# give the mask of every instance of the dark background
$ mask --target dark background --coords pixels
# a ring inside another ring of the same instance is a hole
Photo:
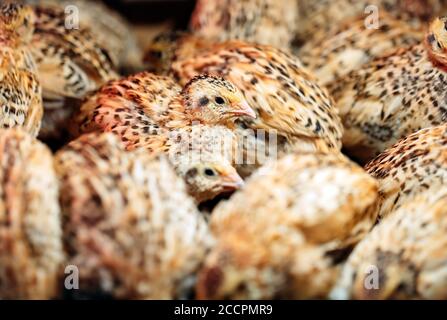
[[[195,0],[105,0],[104,2],[111,7],[115,9],[125,16],[132,24],[139,24],[156,23],[168,20],[175,21],[176,27],[182,29],[186,28],[190,16],[195,4]]]

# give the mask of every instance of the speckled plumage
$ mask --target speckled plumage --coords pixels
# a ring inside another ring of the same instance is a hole
[[[286,49],[291,45],[298,20],[298,4],[296,0],[283,0],[279,1],[271,0],[201,0],[196,3],[196,6],[191,18],[190,28],[193,33],[204,38],[215,41],[222,41],[238,39],[248,41],[255,43],[271,45],[281,48]]]
[[[73,13],[78,13],[79,23],[82,28],[88,27],[95,39],[103,48],[107,48],[107,51],[115,66],[119,66],[124,71],[140,69],[141,63],[141,50],[138,46],[136,38],[128,22],[119,14],[105,5],[102,1],[82,0],[25,0],[29,3],[44,5],[54,5],[67,10],[67,17],[71,17]]]
[[[142,150],[126,151],[117,137],[110,133],[101,134],[93,133],[82,136],[56,153],[56,170],[61,182],[61,205],[64,217],[64,235],[70,263],[78,266],[80,279],[79,287],[87,294],[97,292],[117,298],[138,299],[165,299],[183,296],[194,282],[192,277],[202,260],[211,240],[207,225],[202,215],[198,212],[192,199],[187,196],[184,183],[178,178],[165,158],[152,158]]]
[[[0,6],[0,102],[1,106],[0,113],[0,127],[4,128],[21,127],[32,135],[36,136],[40,128],[43,111],[42,100],[42,90],[39,82],[34,60],[30,52],[29,42],[33,32],[33,21],[35,17],[31,9],[20,5],[12,4],[4,4]]]
[[[377,59],[345,76],[330,89],[334,98],[345,128],[345,134],[343,138],[343,145],[349,153],[366,162],[387,148],[391,146],[399,139],[420,129],[443,124],[447,119],[447,110],[444,102],[447,97],[444,88],[447,82],[447,75],[445,67],[447,62],[443,60],[447,54],[444,48],[447,37],[447,32],[444,26],[445,19],[437,19],[432,25],[426,37],[426,42],[407,48],[399,50],[388,56]]]
[[[358,166],[340,155],[317,153],[292,153],[281,158],[276,162],[270,162],[253,174],[244,187],[229,200],[219,204],[212,214],[210,223],[217,242],[208,257],[200,273],[197,292],[199,298],[229,299],[310,298],[324,297],[329,291],[338,271],[331,254],[349,247],[359,241],[372,227],[376,218],[377,183]]]
[[[54,170],[52,155],[48,148],[19,128],[12,129],[0,129],[0,261],[0,299],[48,299],[57,297],[59,286],[58,278],[64,261],[64,253],[62,245],[62,237],[60,211],[58,200],[58,181]]]
[[[392,147],[381,154],[366,165],[365,169],[375,178],[379,181],[380,187],[381,200],[380,217],[384,217],[412,199],[417,195],[428,190],[436,190],[446,184],[447,180],[447,125],[435,127],[421,130],[401,140]]]
[[[327,32],[317,34],[310,40],[299,50],[298,55],[304,65],[310,69],[317,78],[320,84],[329,86],[334,83],[341,77],[354,70],[361,69],[363,65],[378,57],[386,55],[396,50],[396,48],[406,47],[420,43],[422,41],[424,34],[421,28],[416,28],[401,20],[396,19],[382,11],[380,14],[378,29],[373,27],[365,28],[365,16],[362,15],[334,26]]]
[[[178,57],[183,60],[184,59],[190,58],[202,50],[206,52],[219,42],[192,35],[191,33],[178,31],[161,32],[151,40],[144,51],[143,60],[147,69],[157,74],[167,75],[170,71],[171,65]]]
[[[64,135],[64,129],[67,124],[67,120],[80,100],[88,93],[94,90],[107,81],[117,77],[114,66],[107,49],[101,46],[87,26],[79,26],[79,29],[72,29],[65,27],[66,19],[64,10],[54,6],[37,5],[33,7],[36,14],[35,32],[31,43],[32,53],[36,61],[43,90],[44,106],[45,110],[41,133],[42,138],[53,138],[57,139]]]
[[[327,92],[316,84],[316,80],[301,64],[297,59],[283,51],[270,46],[253,45],[240,41],[231,41],[208,46],[203,46],[194,54],[190,47],[186,52],[180,47],[198,42],[193,37],[187,36],[190,40],[178,40],[166,49],[173,54],[165,56],[165,63],[172,63],[170,73],[183,84],[187,79],[197,74],[204,73],[222,75],[232,82],[241,90],[249,104],[253,107],[257,114],[257,119],[250,119],[244,118],[237,121],[245,128],[273,131],[287,140],[287,146],[292,145],[298,149],[326,151],[339,149],[342,129],[338,115]],[[172,61],[166,61],[170,55]]]
[[[447,195],[447,190],[445,189],[441,192],[431,191],[425,193],[406,203],[390,216],[385,218],[378,226],[357,245],[344,267],[341,276],[331,294],[333,299],[447,299]],[[376,283],[379,288],[373,289],[372,275],[377,276]]]

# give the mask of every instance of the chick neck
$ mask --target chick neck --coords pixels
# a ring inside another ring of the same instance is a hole
[[[186,107],[187,103],[181,93],[171,100],[168,107],[168,110],[162,113],[160,121],[161,125],[169,129],[181,128],[186,126],[190,126],[194,123],[202,123],[199,119],[195,119],[195,118],[190,112],[190,108]]]

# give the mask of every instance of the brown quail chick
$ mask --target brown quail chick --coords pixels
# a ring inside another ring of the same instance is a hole
[[[207,39],[215,41],[222,41],[238,39],[261,44],[271,45],[279,48],[288,49],[292,42],[298,20],[298,2],[295,0],[280,0],[282,1],[268,0],[198,0],[191,18],[190,28],[194,34]]]
[[[35,25],[35,31],[32,41],[32,51],[37,63],[40,80],[42,84],[45,112],[40,137],[44,139],[63,140],[66,136],[66,128],[68,119],[86,94],[96,89],[107,81],[117,77],[111,57],[106,48],[102,47],[88,27],[80,25],[78,30],[65,27],[66,17],[64,10],[53,6],[37,5],[33,7],[37,17]]]
[[[33,33],[33,21],[35,17],[33,11],[28,7],[10,3],[6,4],[0,5],[0,102],[1,106],[0,113],[0,127],[4,128],[21,127],[32,135],[37,136],[41,123],[43,111],[41,86],[38,80],[35,63],[29,49],[29,43]]]
[[[284,52],[269,46],[252,45],[244,42],[236,41],[232,41],[213,46],[210,50],[202,50],[191,58],[182,60],[180,56],[172,65],[171,72],[182,83],[189,77],[199,73],[221,74],[234,83],[243,93],[247,101],[255,110],[257,117],[253,119],[244,118],[237,121],[241,127],[258,131],[265,131],[267,135],[276,134],[279,151],[286,151],[291,149],[309,151],[339,151],[342,128],[337,112],[333,106],[332,100],[324,89],[318,86],[317,81],[301,64],[296,58]]]
[[[359,16],[339,25],[335,25],[329,32],[316,35],[299,50],[298,55],[305,66],[309,68],[315,75],[318,79],[320,84],[328,86],[334,85],[339,79],[354,70],[360,69],[363,65],[378,57],[386,55],[401,47],[406,47],[421,43],[424,35],[422,30],[411,26],[407,23],[381,11],[380,16],[378,29],[371,27],[365,27],[365,16]]]
[[[447,50],[447,31],[445,27],[446,18],[434,20],[426,37],[425,42],[409,48],[399,50],[389,56],[377,59],[363,67],[345,76],[331,88],[336,105],[340,112],[345,129],[343,140],[343,145],[347,152],[364,163],[394,144],[398,139],[423,128],[439,125],[447,120],[447,110],[444,106],[444,102],[447,97],[443,89],[447,82]]]
[[[342,274],[331,294],[333,299],[447,299],[447,233],[447,191],[444,187],[443,192],[427,192],[406,203],[390,216],[386,218],[378,225],[356,247],[343,268]]]
[[[333,254],[349,248],[360,240],[373,226],[377,213],[377,183],[358,166],[340,155],[319,153],[298,153],[294,152],[267,164],[254,173],[243,188],[228,201],[220,203],[211,216],[211,227],[216,239],[216,244],[208,256],[202,269],[199,274],[197,289],[198,297],[204,299],[322,298],[326,296],[336,278],[338,269]]]
[[[165,152],[170,154],[176,170],[187,182],[189,191],[199,203],[213,198],[222,192],[238,189],[243,182],[232,165],[232,157],[222,155],[221,150],[230,153],[236,148],[231,145],[216,149],[215,141],[236,139],[228,128],[217,126],[221,124],[233,127],[233,120],[241,115],[254,116],[253,110],[248,106],[240,92],[229,82],[219,77],[199,76],[192,79],[183,89],[170,78],[144,72],[116,81],[110,82],[89,98],[83,105],[73,121],[75,134],[84,133],[93,131],[112,132],[118,136],[128,150],[143,148],[151,153]],[[203,128],[199,138],[194,138],[193,127]],[[188,149],[192,140],[196,143],[190,149],[180,150],[186,146]],[[213,125],[220,128],[213,129]]]
[[[170,73],[183,84],[192,76],[203,73],[222,75],[236,85],[242,92],[249,105],[253,107],[257,115],[255,119],[244,118],[237,121],[242,128],[267,131],[267,136],[271,133],[278,135],[277,141],[283,142],[277,149],[284,150],[295,149],[309,151],[333,151],[338,152],[341,146],[342,126],[338,115],[326,90],[317,85],[317,81],[301,64],[298,59],[282,51],[270,46],[254,45],[239,41],[232,41],[206,46],[192,36],[178,36],[177,41],[172,42],[154,43],[154,48],[160,52],[160,48],[165,45],[164,53],[160,55],[163,65],[171,65]],[[194,54],[191,47],[199,43],[199,50]]]
[[[384,217],[412,199],[417,195],[428,190],[436,190],[447,184],[447,125],[443,125],[436,127],[421,130],[401,140],[392,147],[381,154],[369,163],[365,167],[369,174],[378,180],[380,185],[381,205],[379,216]]]
[[[86,294],[98,291],[107,296],[120,299],[164,299],[183,297],[194,282],[193,274],[199,266],[211,241],[207,225],[202,215],[198,212],[192,199],[187,196],[184,183],[177,176],[165,158],[150,158],[148,154],[142,150],[126,151],[116,136],[110,133],[92,133],[83,136],[67,145],[56,154],[56,170],[61,182],[61,203],[64,219],[65,244],[69,254],[69,262],[79,268],[79,288]]]
[[[365,19],[369,16],[374,18],[374,14],[377,14],[379,22],[385,12],[410,23],[415,26],[421,26],[432,18],[445,13],[445,6],[442,0],[298,0],[299,4],[299,22],[297,28],[297,40],[304,42],[312,38],[316,35],[320,35],[329,32],[332,27],[352,18],[363,14]]]
[[[141,50],[138,45],[136,38],[129,24],[123,17],[100,1],[84,0],[26,0],[26,2],[48,6],[49,5],[57,6],[67,11],[67,16],[75,12],[74,7],[79,18],[79,24],[82,28],[88,27],[101,47],[106,48],[109,55],[115,66],[119,66],[120,70],[125,72],[124,73],[141,70]]]
[[[53,165],[52,155],[48,148],[19,128],[0,129],[0,199],[0,264],[0,299],[44,299],[55,298],[58,293],[58,279],[64,259],[60,215],[60,210],[58,202],[58,184]]]

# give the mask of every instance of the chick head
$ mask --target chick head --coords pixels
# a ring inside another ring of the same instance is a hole
[[[214,125],[215,124],[224,124],[237,118],[245,116],[252,118],[257,118],[254,110],[249,106],[240,90],[230,82],[220,77],[205,75],[201,75],[193,78],[186,84],[182,92],[183,99],[187,109],[192,119],[201,123]]]
[[[181,176],[184,178],[189,192],[199,203],[213,198],[220,194],[234,191],[242,187],[244,183],[243,179],[238,174],[235,168],[227,161],[214,162],[200,161],[191,161],[177,167]]]

